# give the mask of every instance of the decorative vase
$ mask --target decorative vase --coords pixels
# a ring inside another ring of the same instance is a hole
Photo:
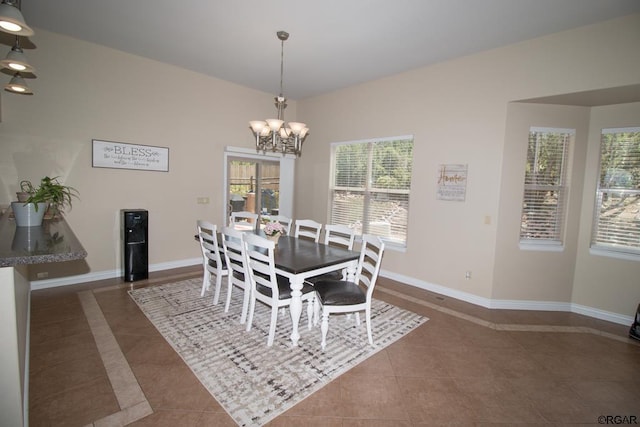
[[[278,245],[278,242],[281,235],[279,234],[274,234],[276,235],[266,236],[268,240],[273,241],[276,246]]]
[[[37,203],[38,207],[37,211],[34,203],[11,202],[11,204],[14,215],[16,226],[21,227],[26,227],[41,226],[44,215],[47,209],[47,203]]]

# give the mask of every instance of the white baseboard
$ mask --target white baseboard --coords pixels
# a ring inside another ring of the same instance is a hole
[[[123,274],[120,268],[115,270],[111,270],[99,272],[95,272],[79,275],[50,279],[31,281],[31,291],[61,286],[64,286],[115,278],[122,277]],[[150,272],[167,270],[177,268],[202,264],[202,258],[188,259],[155,264],[149,266]]]
[[[521,300],[494,300],[427,282],[411,277],[384,270],[380,270],[380,275],[396,281],[429,291],[491,309],[533,310],[540,311],[553,311],[570,312],[618,324],[629,325],[633,324],[633,317],[568,302],[539,301]],[[31,282],[31,290],[36,290],[121,277],[123,272],[119,269],[53,279],[40,280]],[[189,259],[149,265],[149,272],[160,271],[201,264],[202,258]]]
[[[491,309],[533,310],[536,311],[557,311],[574,313],[618,324],[627,325],[631,325],[634,319],[633,316],[624,315],[568,302],[540,301],[524,300],[498,300],[485,298],[472,294],[438,285],[410,277],[384,270],[380,270],[380,275],[396,281],[429,291]]]

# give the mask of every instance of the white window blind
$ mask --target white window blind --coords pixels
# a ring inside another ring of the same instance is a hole
[[[567,185],[567,166],[570,143],[575,133],[573,129],[530,128],[525,171],[525,183],[521,218],[520,239],[521,243],[545,244],[550,245],[562,245],[566,199],[568,190]]]
[[[603,129],[601,137],[600,163],[598,185],[596,193],[596,201],[594,225],[592,236],[592,247],[601,250],[634,254],[640,254],[640,127],[627,128]]]
[[[357,235],[372,234],[379,236],[387,242],[401,246],[406,246],[413,152],[413,136],[400,137],[332,144],[332,177],[330,191],[330,222],[334,224],[343,224],[355,229]]]

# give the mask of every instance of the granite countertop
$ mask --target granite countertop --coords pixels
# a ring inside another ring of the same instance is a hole
[[[0,267],[6,267],[27,264],[35,264],[68,261],[86,258],[87,253],[73,232],[64,218],[44,219],[42,227],[17,227],[9,210],[0,217]]]

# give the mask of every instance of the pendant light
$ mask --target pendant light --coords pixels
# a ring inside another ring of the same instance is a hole
[[[0,31],[23,36],[32,36],[34,32],[26,23],[24,18],[19,8],[19,3],[9,0],[2,0],[0,7]]]

